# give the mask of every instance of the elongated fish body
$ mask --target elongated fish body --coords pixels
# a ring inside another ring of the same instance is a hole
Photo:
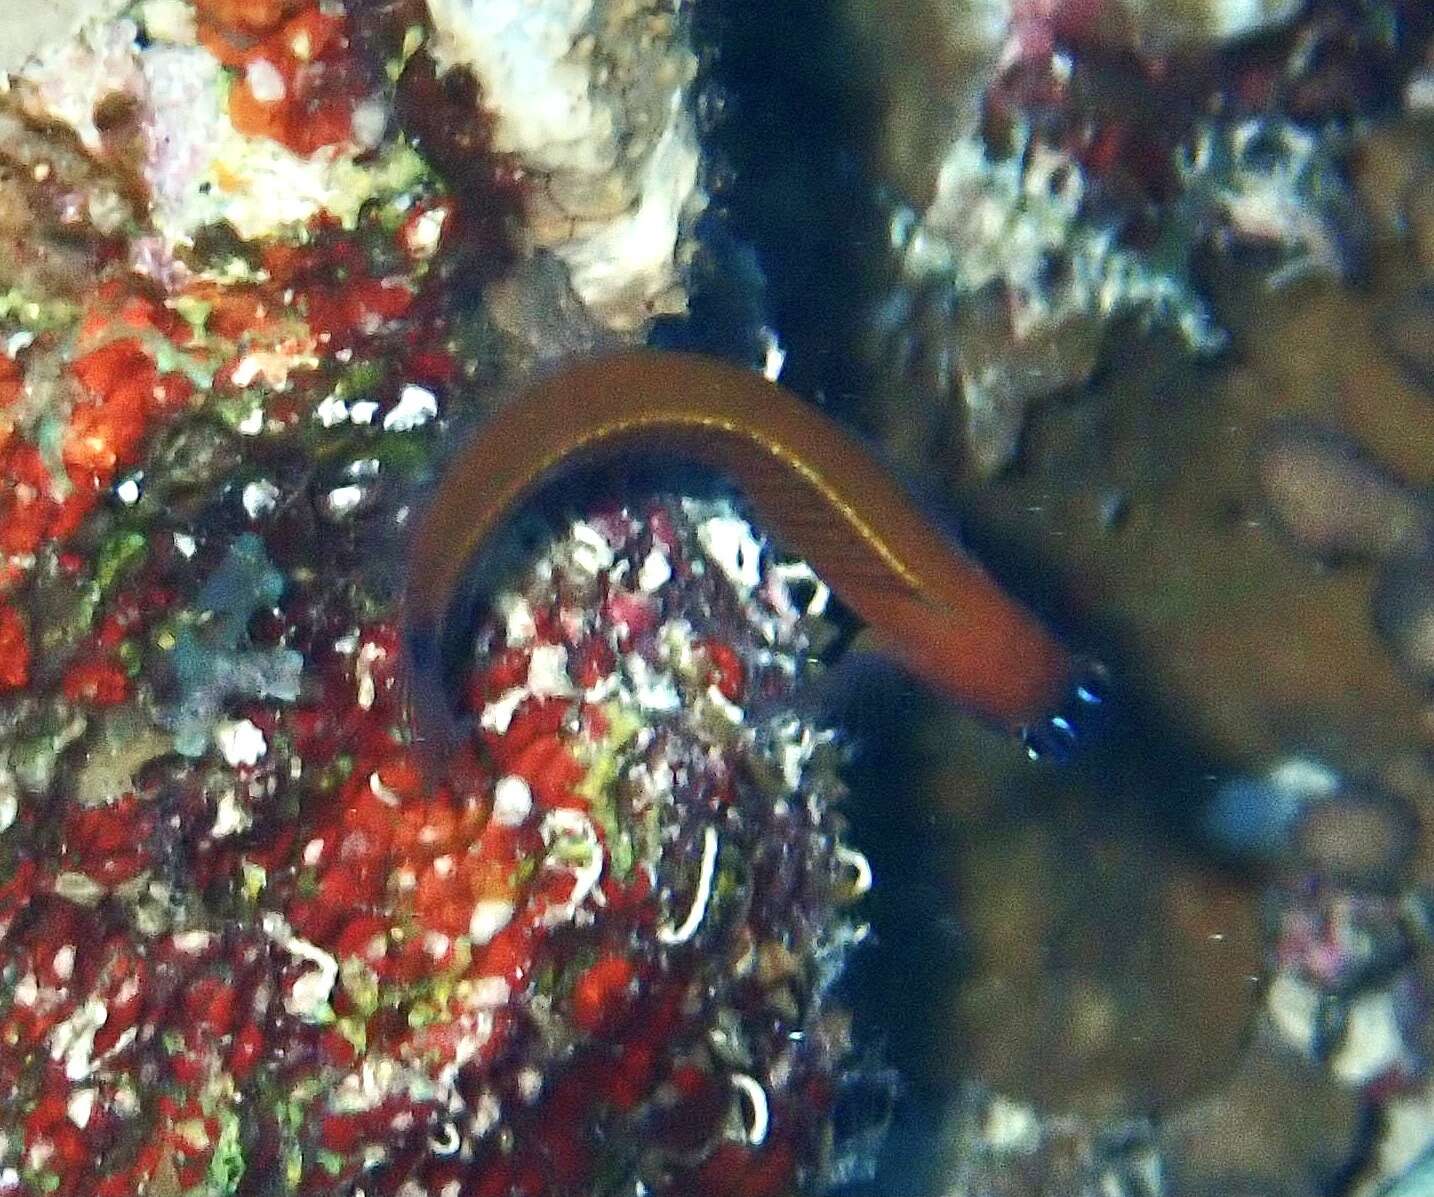
[[[414,712],[420,734],[438,737],[448,710],[440,672],[455,615],[477,560],[526,502],[566,472],[648,460],[698,464],[730,478],[785,548],[803,557],[907,669],[969,710],[1015,730],[1036,724],[1057,704],[1071,678],[1070,656],[1031,614],[1001,591],[981,567],[954,549],[859,443],[817,409],[754,373],[695,355],[632,350],[584,362],[537,381],[486,423],[451,463],[418,529],[409,565],[404,633],[417,681]]]

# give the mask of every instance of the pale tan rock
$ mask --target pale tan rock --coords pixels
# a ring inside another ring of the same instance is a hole
[[[1257,34],[1285,23],[1297,13],[1301,5],[1300,0],[1123,0],[1110,7],[1129,22],[1129,40],[1143,50],[1158,51],[1221,43]]]
[[[110,18],[124,7],[124,0],[26,0],[26,2],[7,5],[0,27],[0,71],[12,73],[19,69],[27,59],[43,48],[73,36],[87,20]]]
[[[845,0],[842,13],[850,29],[850,44],[864,56],[870,90],[878,113],[877,153],[879,173],[908,201],[921,208],[934,199],[941,162],[954,137],[975,125],[984,92],[996,73],[1001,51],[1008,37],[1011,12],[1010,0],[894,0],[880,5],[864,0]]]
[[[682,6],[637,0],[429,0],[435,35],[432,51],[440,66],[470,69],[493,118],[493,150],[513,157],[536,184],[528,189],[527,224],[532,246],[550,251],[567,265],[575,292],[610,329],[637,330],[652,316],[686,308],[680,261],[682,226],[704,203],[698,184],[699,154],[688,94],[696,69]]]
[[[1278,1041],[1262,1026],[1240,1067],[1226,1083],[1203,1100],[1175,1113],[1159,1131],[1167,1178],[1173,1192],[1194,1197],[1229,1197],[1234,1194],[1278,1194],[1282,1197],[1311,1197],[1327,1190],[1325,1183],[1355,1148],[1359,1131],[1359,1096],[1333,1082]]]
[[[1286,23],[1299,11],[1300,0],[890,0],[845,0],[840,10],[854,58],[851,70],[877,110],[874,156],[877,171],[906,201],[920,208],[934,199],[943,157],[952,143],[970,134],[979,119],[986,90],[999,74],[1018,60],[1050,52],[1055,27],[1074,33],[1076,41],[1154,56],[1200,50],[1264,32]]]

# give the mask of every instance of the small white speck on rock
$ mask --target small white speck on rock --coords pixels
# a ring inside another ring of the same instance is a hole
[[[386,414],[383,421],[385,431],[404,432],[419,427],[433,419],[438,413],[437,400],[433,393],[415,384],[407,384],[401,389],[397,402]]]
[[[215,740],[226,762],[232,767],[256,765],[267,751],[267,742],[261,730],[249,719],[222,722],[215,730]]]

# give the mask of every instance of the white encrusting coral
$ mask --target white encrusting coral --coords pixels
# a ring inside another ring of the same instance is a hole
[[[965,415],[967,450],[980,473],[994,473],[1012,458],[1028,402],[1085,379],[1103,328],[1124,315],[1176,326],[1193,349],[1209,351],[1224,339],[1185,280],[1143,254],[1121,246],[1115,230],[1092,223],[1085,213],[1086,180],[1078,161],[1017,127],[1010,152],[996,153],[975,131],[955,138],[942,164],[934,197],[922,215],[903,208],[894,215],[890,233],[903,273],[892,311],[896,324],[906,322],[912,296],[947,295],[952,309],[946,330],[935,330],[938,385],[959,392]]]
[[[105,147],[95,119],[109,98],[122,96],[137,105],[142,137],[141,173],[149,191],[148,230],[136,230],[133,257],[137,266],[168,283],[174,247],[185,245],[205,226],[226,222],[246,241],[289,234],[317,215],[326,214],[351,227],[365,202],[402,191],[416,180],[424,167],[415,153],[399,141],[375,149],[364,133],[360,110],[350,139],[307,155],[298,154],[269,138],[239,133],[227,115],[232,78],[210,51],[193,43],[192,13],[184,6],[151,3],[135,7],[137,18],[107,19],[103,4],[72,38],[52,44],[22,67],[14,84],[19,100],[29,111],[72,128],[86,149],[103,157]],[[250,71],[250,86],[283,86],[272,67],[267,81],[262,68]]]
[[[624,332],[640,328],[651,316],[685,307],[679,260],[682,225],[704,202],[698,183],[699,153],[688,97],[696,66],[679,3],[658,0],[428,0],[435,33],[433,52],[441,68],[469,68],[481,87],[482,103],[493,114],[493,149],[514,156],[533,181],[528,206],[529,233],[534,247],[550,250],[567,265],[574,291],[604,324]]]
[[[141,88],[134,45],[138,30],[133,21],[123,19],[111,21],[92,21],[82,26],[73,37],[46,45],[18,72],[17,87],[23,105],[71,127],[87,150],[95,152],[102,148],[102,139],[94,118],[101,103],[112,94],[134,94]]]
[[[619,332],[639,331],[653,316],[685,309],[682,231],[706,201],[699,185],[699,150],[689,95],[696,66],[679,0],[430,0],[434,56],[442,68],[471,69],[493,120],[493,149],[514,159],[529,180],[526,236],[532,248],[550,250],[566,267],[574,291],[597,321]],[[73,128],[90,151],[102,148],[94,116],[108,96],[121,95],[135,102],[141,117],[151,236],[135,238],[135,263],[164,282],[173,282],[173,252],[206,226],[227,221],[245,241],[288,234],[321,213],[352,226],[363,203],[402,191],[422,173],[421,160],[401,140],[374,146],[384,128],[370,106],[358,105],[348,140],[304,156],[270,139],[238,133],[227,115],[232,76],[195,38],[185,7],[151,2],[134,8],[136,19],[97,20],[26,65],[21,81],[28,106]],[[285,81],[263,60],[248,68],[247,83],[257,95],[278,99]]]
[[[351,226],[364,203],[377,196],[397,193],[413,183],[423,169],[416,155],[399,144],[388,146],[370,160],[358,139],[301,156],[270,138],[246,136],[235,129],[227,113],[228,77],[216,59],[204,48],[158,42],[142,50],[134,49],[143,78],[146,149],[144,174],[151,191],[153,223],[166,244],[184,243],[205,225],[226,220],[245,240],[276,236],[324,212]]]
[[[954,142],[941,168],[935,199],[918,221],[900,220],[894,228],[908,276],[918,278],[938,273],[949,274],[960,292],[974,292],[993,282],[1003,282],[1012,295],[1011,320],[1016,337],[1079,315],[1103,319],[1129,312],[1144,312],[1173,320],[1192,344],[1203,345],[1218,339],[1198,302],[1183,284],[1117,244],[1113,233],[1081,219],[1085,185],[1081,167],[1068,156],[1034,140],[1023,141],[1017,152],[993,157],[980,137],[970,136]],[[1047,281],[1053,255],[1069,262],[1057,287]]]

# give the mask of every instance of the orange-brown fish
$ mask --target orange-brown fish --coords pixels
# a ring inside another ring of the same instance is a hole
[[[1002,592],[980,566],[961,554],[923,517],[897,483],[837,424],[780,386],[744,369],[685,353],[632,351],[585,361],[535,382],[490,420],[452,462],[417,530],[408,573],[404,635],[418,679],[414,713],[421,734],[439,735],[447,712],[439,672],[449,629],[475,559],[526,502],[564,472],[653,457],[711,467],[734,482],[785,548],[803,557],[851,610],[868,623],[886,649],[914,673],[970,710],[1017,730],[1037,723],[1050,713],[1072,678],[1070,655],[1027,611]]]

